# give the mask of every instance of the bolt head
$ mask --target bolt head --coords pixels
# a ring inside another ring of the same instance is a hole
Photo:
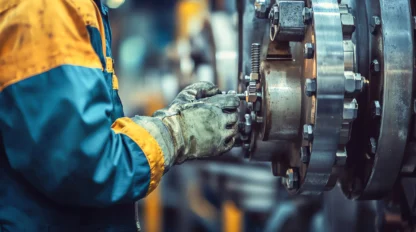
[[[308,59],[312,59],[314,55],[314,45],[311,43],[305,43],[304,48],[304,58]]]
[[[300,159],[302,163],[307,164],[309,163],[310,159],[310,150],[309,146],[304,146],[302,147],[301,147],[299,152],[300,154]]]
[[[376,59],[374,59],[371,64],[371,68],[373,72],[380,72],[380,64],[378,60]]]
[[[305,80],[305,94],[309,97],[313,96],[316,92],[317,90],[317,86],[316,79],[314,78],[309,78]]]
[[[366,81],[367,80],[358,73],[349,72],[345,72],[345,91],[352,94],[361,92],[364,88]]]
[[[303,127],[303,139],[308,141],[312,141],[313,139],[313,126],[309,124],[305,124]]]
[[[373,118],[377,118],[381,117],[381,105],[379,101],[373,101],[372,106],[372,114]]]
[[[308,23],[312,18],[313,17],[313,13],[311,8],[305,7],[302,12],[303,19],[304,23]]]
[[[379,29],[381,24],[381,20],[379,16],[372,16],[370,19],[370,27],[371,33],[375,34],[378,30]]]
[[[345,147],[342,149],[337,151],[336,156],[335,165],[338,166],[344,166],[346,164],[347,158],[347,153]]]
[[[271,25],[278,25],[279,23],[279,10],[278,5],[274,5],[271,9],[269,14],[269,18],[271,23]]]
[[[355,31],[355,19],[353,15],[348,13],[349,14],[341,14],[341,21],[342,29],[344,36],[351,36],[354,31]]]
[[[292,168],[289,168],[286,173],[285,184],[288,190],[293,190],[298,188],[299,182],[299,174],[297,170]]]
[[[370,144],[369,142],[370,148],[370,150],[371,154],[375,154],[377,149],[377,142],[375,138],[373,137],[370,138]]]
[[[358,114],[358,104],[355,98],[351,100],[345,100],[344,103],[343,119],[346,121],[350,122],[356,119]]]

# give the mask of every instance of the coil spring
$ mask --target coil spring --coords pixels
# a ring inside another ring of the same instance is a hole
[[[251,46],[251,72],[254,73],[259,73],[260,69],[260,44],[258,43],[253,43]]]

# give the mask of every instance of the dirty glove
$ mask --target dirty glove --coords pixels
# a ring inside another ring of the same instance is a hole
[[[136,117],[132,119],[143,127],[157,140],[163,151],[165,160],[165,170],[176,163],[181,163],[186,160],[219,155],[231,149],[234,144],[234,138],[237,133],[237,123],[238,117],[236,111],[240,102],[239,98],[232,94],[222,94],[212,95],[220,92],[213,85],[203,82],[189,86],[182,91],[169,107],[158,111],[151,117]]]

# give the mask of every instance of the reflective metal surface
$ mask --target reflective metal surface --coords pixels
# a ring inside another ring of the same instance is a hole
[[[338,4],[337,0],[317,0],[312,2],[312,6],[314,14],[314,39],[316,49],[314,67],[306,63],[305,75],[316,75],[317,83],[317,90],[313,116],[309,123],[314,124],[314,139],[312,145],[310,161],[306,171],[305,178],[301,187],[300,192],[307,194],[316,194],[324,191],[331,175],[333,166],[335,162],[335,157],[338,147],[340,133],[343,117],[344,93],[344,56],[342,30],[341,25]]]
[[[413,64],[413,43],[412,20],[409,0],[398,0],[394,1],[384,0],[380,0],[380,4],[382,28],[381,27],[382,44],[375,44],[375,46],[382,46],[380,54],[372,54],[381,57],[381,72],[384,81],[382,89],[382,104],[383,108],[381,118],[380,130],[378,139],[373,170],[366,186],[360,198],[372,198],[382,196],[393,187],[400,170],[408,136],[408,131],[412,108],[410,107],[412,102]]]

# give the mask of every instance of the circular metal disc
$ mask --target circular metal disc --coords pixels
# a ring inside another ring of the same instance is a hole
[[[320,193],[327,189],[327,184],[331,176],[339,141],[340,132],[343,120],[344,90],[344,59],[343,40],[339,9],[337,0],[313,0],[312,5],[314,15],[313,19],[314,27],[315,52],[315,64],[317,83],[317,89],[315,102],[315,106],[311,108],[316,112],[312,114],[314,126],[314,138],[311,151],[311,156],[302,185],[299,191],[305,194],[315,194]],[[305,72],[309,72],[307,62]],[[313,75],[313,73],[306,73],[303,75]]]

